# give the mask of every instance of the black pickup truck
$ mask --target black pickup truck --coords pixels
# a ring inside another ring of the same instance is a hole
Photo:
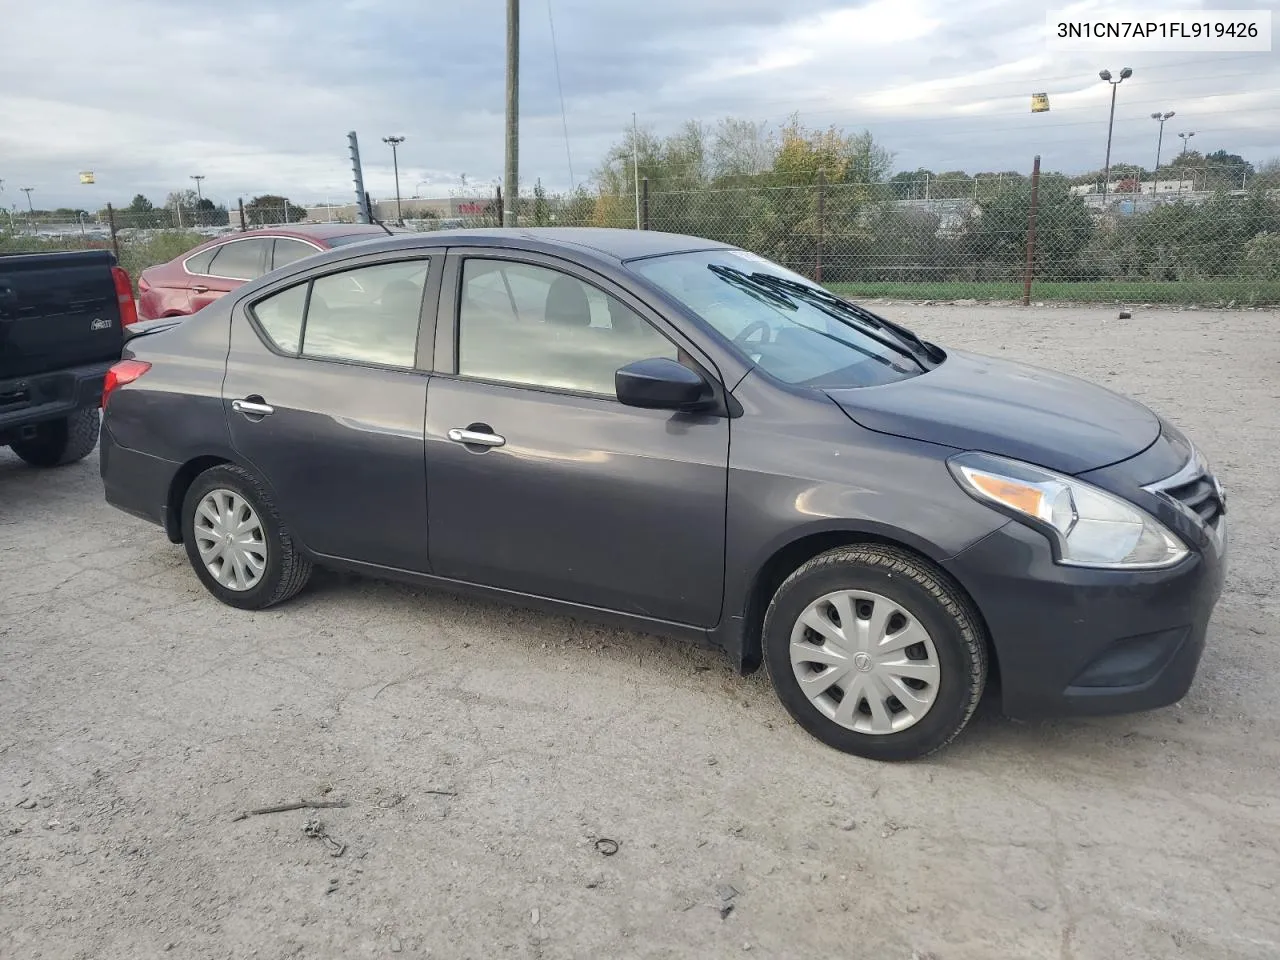
[[[78,461],[93,451],[99,436],[99,410],[104,376],[111,365],[120,360],[125,327],[138,319],[130,280],[109,250],[0,255],[0,446],[9,445],[16,455],[32,466],[49,467]]]

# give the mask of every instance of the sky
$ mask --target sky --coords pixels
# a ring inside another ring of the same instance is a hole
[[[1177,132],[1194,131],[1193,148],[1237,152],[1255,164],[1280,155],[1280,53],[1064,52],[1048,47],[1044,5],[1018,0],[644,0],[522,0],[520,159],[523,190],[539,178],[553,192],[585,181],[632,122],[661,135],[687,121],[735,117],[780,124],[795,113],[805,125],[867,131],[894,155],[894,169],[1028,170],[1038,152],[1046,169],[1081,172],[1102,167],[1110,92],[1097,70],[1135,69],[1118,91],[1112,160],[1153,165],[1158,138],[1152,111],[1177,111],[1164,129],[1164,158],[1180,148]],[[0,0],[4,45],[0,68],[0,205],[27,205],[20,187],[31,186],[36,207],[124,205],[139,191],[157,203],[200,173],[204,195],[229,206],[260,193],[282,193],[303,204],[351,199],[346,133],[358,131],[367,188],[377,199],[394,195],[391,153],[381,137],[398,134],[401,194],[438,197],[492,188],[503,172],[505,0],[67,0]],[[1124,9],[1263,9],[1252,0],[1128,0]],[[1107,11],[1116,4],[1084,0],[1068,7],[1083,14]],[[1030,94],[1048,92],[1051,112],[1030,114]],[[96,184],[80,186],[81,170],[93,170]]]

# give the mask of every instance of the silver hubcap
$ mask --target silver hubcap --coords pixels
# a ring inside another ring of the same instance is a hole
[[[915,617],[897,602],[878,594],[853,589],[829,593],[810,604],[796,621],[791,634],[790,657],[795,677],[811,702],[829,719],[855,732],[878,735],[896,733],[911,727],[926,715],[936,700],[940,678],[937,651],[928,633]]]
[[[216,489],[206,495],[197,506],[194,521],[194,537],[199,554],[208,571],[222,586],[234,591],[247,591],[257,584],[265,571],[267,557],[263,526],[256,513],[245,499],[232,490]]]

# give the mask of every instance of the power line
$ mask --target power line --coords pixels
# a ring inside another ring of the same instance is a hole
[[[575,187],[569,136],[567,125],[567,116],[565,104],[554,24],[551,0],[547,0],[547,11],[551,37],[554,63],[557,85],[559,96],[571,192]]]

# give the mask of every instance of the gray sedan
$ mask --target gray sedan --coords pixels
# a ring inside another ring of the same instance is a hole
[[[253,281],[191,318],[137,324],[103,392],[102,474],[109,503],[161,525],[214,597],[239,608],[260,609],[293,597],[317,565],[457,589],[718,646],[745,673],[764,664],[785,707],[809,733],[837,749],[882,760],[922,757],[946,744],[965,727],[990,678],[999,676],[1003,710],[1017,717],[1140,710],[1176,702],[1192,683],[1225,570],[1225,494],[1188,439],[1144,406],[1079,379],[943,348],[758,256],[720,243],[650,231],[458,230],[385,238],[321,254]]]

